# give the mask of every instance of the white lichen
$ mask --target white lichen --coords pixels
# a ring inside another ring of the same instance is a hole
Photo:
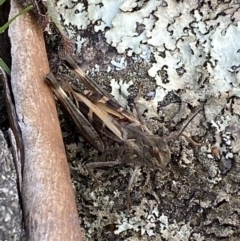
[[[238,1],[203,1],[191,0],[187,1],[157,0],[141,1],[131,0],[89,0],[83,5],[82,3],[60,0],[57,4],[64,23],[72,35],[78,30],[86,30],[89,26],[97,32],[101,31],[107,43],[116,49],[118,56],[110,56],[108,72],[120,71],[127,72],[131,67],[126,56],[132,56],[133,62],[148,62],[146,73],[155,80],[156,88],[146,95],[152,99],[148,100],[141,97],[138,102],[141,114],[147,111],[146,117],[159,120],[159,102],[163,101],[167,94],[173,91],[178,95],[181,102],[178,114],[168,119],[177,124],[181,119],[185,119],[190,113],[190,107],[197,107],[204,103],[204,111],[205,123],[201,119],[193,120],[195,127],[190,124],[187,130],[192,135],[208,135],[207,138],[216,142],[200,148],[199,153],[203,153],[203,157],[196,160],[195,155],[198,151],[191,151],[183,144],[179,163],[181,168],[186,168],[201,166],[204,171],[199,178],[199,186],[202,182],[206,183],[206,189],[216,187],[223,179],[219,163],[238,157],[240,148],[239,131],[240,93],[239,89],[240,79],[239,67],[240,63],[240,26],[239,22],[240,10]],[[158,208],[150,208],[149,214],[142,208],[149,200],[142,201],[133,218],[123,213],[107,217],[107,223],[100,219],[108,213],[95,211],[115,206],[108,197],[102,200],[108,204],[103,206],[100,198],[94,193],[90,193],[90,198],[94,199],[95,215],[99,217],[92,223],[84,222],[97,228],[101,225],[116,224],[115,235],[121,235],[125,232],[138,232],[144,237],[158,234],[166,240],[203,240],[202,236],[194,231],[186,221],[177,222],[160,213]],[[126,99],[129,95],[128,88],[135,82],[111,79],[112,94],[122,106],[127,107]],[[196,201],[201,208],[211,210],[213,202],[203,197]],[[215,205],[224,201],[229,202],[228,193],[218,192],[222,194],[216,197]],[[81,53],[83,40],[80,36],[76,36],[77,52]],[[212,146],[220,151],[216,157],[212,152]],[[112,195],[119,197],[122,192],[116,190]],[[201,133],[201,125],[205,126],[205,133]],[[214,230],[206,230],[212,235]],[[160,182],[159,187],[165,186]],[[233,97],[234,101],[228,102]],[[94,72],[99,69],[95,67]],[[208,225],[210,221],[203,224]],[[119,170],[120,175],[124,174]]]

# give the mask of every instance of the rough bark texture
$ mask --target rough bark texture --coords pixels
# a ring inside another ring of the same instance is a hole
[[[43,36],[42,29],[33,18],[29,14],[25,14],[14,21],[9,30],[9,34],[11,42],[12,65],[11,69],[12,73],[11,83],[19,124],[21,130],[24,149],[24,154],[22,195],[24,214],[27,236],[28,240],[81,240],[80,224],[77,212],[68,166],[54,102],[51,92],[44,82],[44,77],[49,71],[48,63]],[[16,15],[20,9],[14,0],[11,3],[11,8],[10,17]]]

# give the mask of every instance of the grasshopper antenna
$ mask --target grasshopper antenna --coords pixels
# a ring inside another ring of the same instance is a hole
[[[193,115],[187,122],[184,127],[180,130],[176,137],[176,138],[180,138],[178,137],[183,134],[183,132],[189,124],[196,116],[200,111],[203,111],[203,109],[201,108],[197,110]]]
[[[171,135],[165,138],[165,141],[168,142],[172,140],[172,139],[176,139],[180,137],[181,135],[185,137],[189,142],[196,146],[202,146],[207,144],[205,143],[197,143],[195,142],[189,137],[185,134],[183,132],[189,124],[196,116],[200,111],[203,111],[203,109],[201,108],[197,110],[193,115],[187,122],[183,128],[176,134],[177,133],[174,133]]]

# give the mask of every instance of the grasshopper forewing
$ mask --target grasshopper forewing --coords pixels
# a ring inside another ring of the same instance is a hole
[[[64,58],[64,59],[69,67],[73,70],[76,75],[81,81],[84,85],[85,87],[88,91],[86,95],[95,105],[99,106],[99,108],[103,109],[107,112],[114,116],[115,116],[120,119],[127,119],[129,122],[134,123],[141,125],[141,123],[132,115],[123,108],[110,94],[105,91],[95,82],[87,75],[85,73],[68,54]],[[77,91],[74,87],[72,88]]]
[[[78,129],[85,139],[90,143],[98,150],[102,152],[104,151],[104,146],[102,141],[99,135],[95,130],[90,122],[85,117],[73,102],[68,96],[56,79],[54,75],[51,73],[46,76],[46,81],[51,87],[54,93],[65,109],[71,117],[76,125]],[[110,130],[114,132],[119,139],[121,139],[121,133],[118,128],[112,124],[112,120],[110,116],[106,113],[100,110],[83,95],[79,93],[74,93],[74,98],[78,98],[78,100],[84,102],[89,108],[93,112],[103,121]]]
[[[96,133],[100,133],[118,142],[123,142],[123,130],[122,130],[127,123],[134,123],[141,125],[139,121],[134,116],[129,113],[120,105],[107,93],[90,78],[84,72],[75,62],[70,56],[65,56],[64,60],[65,60],[67,64],[85,86],[88,92],[85,97],[76,86],[69,84],[67,90],[61,85],[51,73],[46,76],[46,82],[50,85],[58,99],[72,118],[83,137],[96,148],[103,153],[104,147],[103,143],[100,144],[101,137]],[[82,113],[79,107],[79,103],[82,103],[88,108],[87,119]],[[101,123],[93,123],[93,114],[98,117]],[[67,96],[67,91],[71,95]],[[94,126],[97,126],[94,131]],[[120,123],[122,119],[123,124]]]

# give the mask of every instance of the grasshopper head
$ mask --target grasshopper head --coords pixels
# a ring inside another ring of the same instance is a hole
[[[168,147],[168,146],[164,140],[164,139],[158,136],[149,136],[148,142],[149,150],[150,155],[156,160],[151,162],[154,162],[152,163],[154,167],[158,167],[167,166],[171,159],[171,153]]]

